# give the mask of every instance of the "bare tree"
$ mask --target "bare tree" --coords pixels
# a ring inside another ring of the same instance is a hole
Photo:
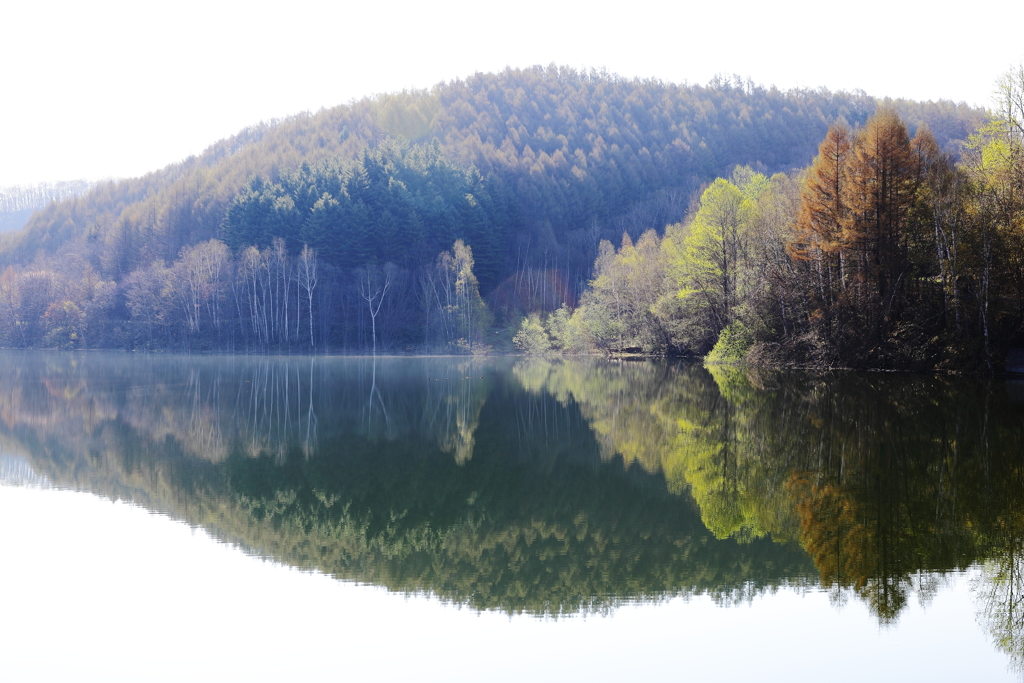
[[[376,355],[376,320],[385,297],[394,279],[396,266],[389,262],[382,268],[374,263],[356,271],[360,294],[367,303],[371,321],[373,348],[373,354]]]
[[[308,303],[310,347],[315,349],[315,340],[313,330],[313,299],[318,277],[317,268],[317,259],[315,250],[309,248],[308,245],[304,245],[298,260],[297,274],[299,285],[305,292]],[[295,315],[298,323],[298,308]]]

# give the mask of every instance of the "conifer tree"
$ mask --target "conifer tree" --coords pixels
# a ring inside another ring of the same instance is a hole
[[[883,107],[871,118],[855,140],[845,171],[846,185],[846,203],[851,214],[841,237],[853,253],[854,285],[856,289],[854,306],[866,332],[876,341],[883,338],[902,303],[899,294],[905,286],[909,270],[907,220],[916,199],[918,177],[906,127],[896,112]]]
[[[825,339],[833,339],[837,298],[846,285],[846,273],[844,258],[844,233],[849,223],[850,211],[846,203],[846,170],[851,150],[850,136],[844,124],[836,123],[829,130],[808,173],[801,195],[801,202],[794,238],[787,247],[790,253],[796,260],[807,263],[814,286],[814,317],[822,321]]]

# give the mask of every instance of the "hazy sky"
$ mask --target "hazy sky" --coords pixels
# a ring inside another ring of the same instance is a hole
[[[984,0],[968,3],[913,3],[894,0],[845,3],[819,1],[697,2],[470,2],[228,2],[181,0],[174,2],[49,2],[8,2],[0,11],[0,55],[4,95],[0,103],[0,186],[56,180],[135,176],[198,153],[213,142],[261,120],[337,105],[375,93],[428,86],[481,71],[553,63],[675,82],[705,83],[716,74],[737,74],[765,85],[862,89],[872,95],[962,101],[988,106],[995,79],[1024,58],[1024,2]]]

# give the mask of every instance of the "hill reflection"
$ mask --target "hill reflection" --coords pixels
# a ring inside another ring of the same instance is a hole
[[[83,357],[13,354],[0,370],[0,431],[18,445],[36,473],[59,485],[129,500],[206,528],[217,537],[288,564],[399,591],[426,592],[480,609],[553,614],[606,608],[625,600],[654,600],[681,594],[710,593],[723,600],[739,599],[766,588],[802,581],[813,569],[798,546],[716,540],[704,527],[691,499],[671,493],[659,475],[607,459],[582,413],[549,395],[526,391],[514,377],[512,361],[450,359],[358,359],[173,358],[90,355]]]
[[[707,593],[727,602],[785,585],[822,586],[838,600],[863,599],[883,623],[897,618],[912,594],[927,599],[946,572],[982,565],[976,587],[981,618],[1002,648],[1020,660],[1020,637],[1019,590],[1024,410],[998,381],[904,376],[759,373],[676,364],[530,360],[174,357],[7,354],[0,370],[0,425],[5,451],[24,458],[35,474],[54,484],[126,499],[203,527],[215,536],[290,565],[405,592],[424,592],[478,609],[553,614],[605,609],[625,601]]]

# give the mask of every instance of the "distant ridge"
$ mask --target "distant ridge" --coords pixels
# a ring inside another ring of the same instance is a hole
[[[43,208],[49,204],[85,194],[96,183],[86,180],[73,180],[0,188],[0,233],[17,230],[23,227],[35,210]]]

